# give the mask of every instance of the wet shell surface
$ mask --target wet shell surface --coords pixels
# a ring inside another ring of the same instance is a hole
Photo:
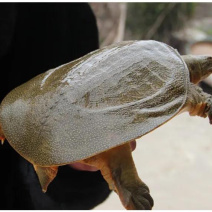
[[[34,78],[10,92],[3,100],[0,111],[0,120],[4,134],[15,150],[32,163],[41,166],[61,165],[84,159],[139,137],[151,131],[167,121],[178,113],[184,105],[186,100],[189,80],[189,71],[177,51],[165,44],[154,41],[129,41],[119,43],[90,53],[79,59],[50,70]]]

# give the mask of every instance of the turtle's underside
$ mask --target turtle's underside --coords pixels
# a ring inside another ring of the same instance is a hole
[[[150,209],[153,204],[148,188],[139,178],[135,169],[131,154],[129,142],[136,139],[160,126],[182,111],[189,111],[191,115],[207,116],[211,117],[211,97],[193,84],[198,82],[207,76],[212,72],[212,57],[204,56],[195,57],[189,56],[180,56],[177,51],[165,44],[154,41],[130,41],[116,44],[91,53],[77,60],[48,71],[34,78],[10,92],[2,102],[0,111],[1,135],[3,140],[5,136],[14,149],[33,164],[38,174],[42,186],[44,191],[56,175],[58,166],[78,161],[92,165],[100,169],[110,187],[117,192],[124,206],[129,209]]]

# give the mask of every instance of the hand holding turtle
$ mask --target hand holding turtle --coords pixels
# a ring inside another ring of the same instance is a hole
[[[12,147],[21,155],[33,164],[39,178],[43,191],[46,191],[49,184],[57,174],[58,166],[77,162],[94,166],[101,171],[110,188],[116,191],[126,209],[151,209],[154,203],[149,193],[149,189],[139,178],[133,161],[129,142],[141,137],[165,123],[181,112],[188,111],[190,115],[207,116],[212,120],[211,95],[205,93],[196,84],[212,72],[212,59],[208,56],[180,56],[178,52],[168,45],[155,41],[128,41],[109,46],[91,53],[79,59],[41,74],[10,92],[2,102],[0,110],[1,139],[7,138]]]

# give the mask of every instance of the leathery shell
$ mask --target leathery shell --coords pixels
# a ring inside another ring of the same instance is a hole
[[[0,111],[0,121],[4,132],[11,145],[24,157],[34,164],[44,166],[61,165],[84,159],[139,137],[153,130],[177,114],[184,105],[186,100],[189,80],[189,75],[187,67],[176,50],[163,43],[152,41],[130,41],[116,44],[93,52],[77,60],[50,70],[34,78],[10,92],[3,101]]]

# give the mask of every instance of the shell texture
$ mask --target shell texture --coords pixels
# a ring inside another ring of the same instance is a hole
[[[185,104],[189,82],[189,75],[187,67],[176,50],[165,44],[154,41],[128,41],[109,46],[91,53],[77,60],[48,71],[34,78],[10,92],[3,101],[0,110],[0,121],[5,135],[12,146],[24,157],[34,164],[42,166],[61,165],[84,159],[139,137],[153,130],[177,114]]]

